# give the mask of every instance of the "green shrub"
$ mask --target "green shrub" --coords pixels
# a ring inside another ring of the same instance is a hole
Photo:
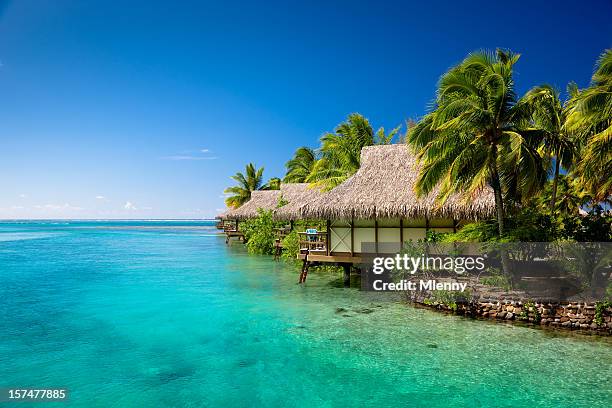
[[[299,237],[298,232],[294,230],[284,237],[282,241],[283,248],[282,259],[290,261],[297,261],[297,256],[299,252]]]
[[[497,223],[494,219],[480,221],[468,224],[455,233],[444,234],[439,237],[442,242],[550,242],[569,239],[581,242],[589,241],[602,242],[612,241],[611,217],[600,208],[596,206],[588,215],[570,214],[559,214],[553,215],[532,207],[528,207],[508,216],[505,221],[506,232],[503,237],[499,238]]]
[[[275,234],[274,228],[277,226],[272,217],[272,211],[265,211],[260,209],[258,210],[259,216],[254,219],[245,222],[241,228],[245,235],[247,250],[248,248],[249,253],[269,255],[273,253],[274,250]]]

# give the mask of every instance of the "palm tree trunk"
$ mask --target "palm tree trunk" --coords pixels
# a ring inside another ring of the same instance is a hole
[[[491,185],[493,189],[494,193],[498,225],[498,230],[500,237],[503,235],[505,229],[504,226],[504,210],[502,193],[499,175],[497,169],[497,146],[494,144],[492,144],[491,149],[491,163],[490,167],[491,175]]]
[[[491,174],[491,185],[494,191],[495,202],[498,225],[498,231],[500,238],[503,236],[505,230],[504,219],[504,211],[503,198],[499,174],[497,168],[497,147],[494,143],[491,147],[491,164],[490,168]],[[512,287],[515,286],[517,279],[513,272],[505,245],[501,244],[500,253],[502,274],[508,277]]]
[[[558,184],[558,180],[560,169],[560,165],[559,156],[558,153],[555,159],[555,171],[553,181],[552,190],[552,194],[551,198],[550,207],[551,214],[554,213],[555,208],[557,191]]]

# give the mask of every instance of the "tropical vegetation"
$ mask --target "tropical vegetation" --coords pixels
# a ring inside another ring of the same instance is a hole
[[[321,138],[321,146],[316,150],[306,147],[301,147],[296,150],[293,158],[286,163],[287,172],[284,179],[285,182],[305,182],[312,183],[313,187],[328,190],[340,184],[357,171],[360,166],[361,148],[376,144],[390,144],[399,132],[401,127],[395,128],[386,134],[384,127],[379,128],[375,133],[368,119],[356,112],[348,116],[347,120],[339,124],[332,132],[324,134]]]
[[[610,198],[612,188],[612,49],[607,49],[599,58],[589,87],[582,90],[577,90],[570,103],[566,127],[577,136],[577,145],[581,148],[580,160],[577,166],[576,174],[590,194],[600,201]]]
[[[233,176],[230,177],[238,184],[224,189],[224,194],[228,196],[225,199],[225,204],[231,208],[237,208],[250,200],[252,191],[259,190],[279,190],[281,181],[279,178],[272,178],[267,183],[263,184],[263,167],[257,169],[253,162],[246,165],[244,173],[238,172]]]
[[[520,56],[507,50],[498,50],[494,53],[483,51],[473,53],[441,77],[432,110],[408,131],[407,142],[424,163],[416,186],[418,194],[425,195],[439,187],[438,200],[442,202],[455,192],[468,192],[467,196],[489,185],[495,194],[497,237],[513,238],[505,226],[509,219],[539,203],[537,208],[543,215],[557,221],[551,223],[551,235],[557,235],[565,223],[558,219],[578,216],[581,209],[587,208],[600,215],[596,220],[604,220],[607,213],[601,210],[609,203],[612,192],[612,50],[607,50],[600,58],[590,87],[580,91],[574,83],[568,86],[569,99],[562,103],[559,91],[549,85],[536,86],[520,98],[516,95],[513,76],[513,69]],[[544,196],[547,202],[542,206]]]
[[[331,132],[323,134],[318,148],[300,146],[286,165],[285,183],[310,183],[313,188],[329,190],[343,182],[359,169],[361,148],[375,144],[406,143],[420,158],[422,166],[416,185],[417,194],[425,195],[436,191],[438,202],[442,203],[455,193],[462,192],[469,197],[488,186],[494,191],[497,217],[471,224],[455,234],[448,234],[444,240],[550,241],[555,240],[612,240],[610,228],[612,196],[612,50],[605,50],[597,61],[590,85],[582,90],[572,82],[567,87],[566,97],[551,84],[536,85],[522,96],[517,95],[513,71],[521,55],[508,50],[474,52],[441,76],[432,107],[420,120],[407,122],[406,135],[400,135],[400,126],[387,133],[381,126],[376,132],[366,117],[353,112]],[[232,177],[238,185],[226,189],[228,206],[236,207],[248,201],[253,190],[280,188],[280,179],[275,178],[263,184],[263,170],[249,164],[244,172]],[[295,246],[296,236],[289,235],[285,247]],[[269,230],[261,241],[272,242]]]

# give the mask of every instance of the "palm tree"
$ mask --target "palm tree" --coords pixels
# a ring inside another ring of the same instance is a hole
[[[286,183],[302,183],[306,181],[312,170],[317,159],[316,151],[308,147],[300,147],[295,151],[293,158],[286,163],[285,166],[287,170],[286,174],[283,180]]]
[[[423,164],[415,188],[418,195],[425,195],[440,186],[439,198],[442,203],[454,192],[462,191],[471,194],[490,184],[494,192],[499,236],[504,234],[504,193],[513,192],[521,196],[529,196],[545,182],[545,173],[540,157],[535,149],[535,143],[531,137],[522,135],[519,128],[526,122],[524,109],[517,104],[513,78],[513,67],[520,56],[509,51],[498,50],[494,53],[482,51],[470,54],[461,63],[444,74],[439,81],[434,109],[409,131],[408,143],[415,148]]]
[[[392,144],[393,142],[394,137],[398,134],[401,129],[401,125],[393,129],[387,134],[386,135],[384,127],[381,127],[377,130],[376,135],[376,139],[375,144],[380,145],[385,145]]]
[[[560,175],[557,182],[557,186],[555,206],[552,213],[574,215],[578,215],[580,209],[591,201],[591,197],[585,192],[579,180],[567,175]],[[554,183],[547,183],[540,195],[536,200],[541,208],[550,208],[551,199],[554,188]]]
[[[263,187],[262,185],[261,190],[280,190],[281,180],[281,179],[277,177],[272,177]]]
[[[306,181],[312,183],[317,187],[327,190],[331,189],[344,181],[359,169],[361,150],[364,146],[369,146],[375,143],[374,133],[372,127],[367,119],[358,113],[350,114],[346,121],[338,125],[333,133],[328,133],[322,136],[321,140],[320,157],[315,163]]]
[[[570,104],[566,126],[569,130],[578,134],[582,148],[580,160],[576,170],[583,184],[596,200],[606,200],[612,193],[612,142],[612,49],[607,49],[601,55],[596,64],[596,68],[589,87],[576,93]]]
[[[561,167],[568,170],[572,163],[575,153],[572,137],[569,133],[565,124],[567,117],[567,111],[560,99],[559,93],[556,89],[549,85],[541,85],[531,89],[519,102],[528,105],[526,108],[531,110],[533,123],[536,128],[534,131],[541,134],[542,145],[541,150],[544,155],[554,160],[554,165],[552,185],[552,189],[549,206],[551,212],[555,211],[559,176]],[[570,92],[573,86],[571,83],[568,89]]]
[[[238,172],[233,176],[230,177],[237,182],[237,185],[228,188],[224,190],[225,194],[231,195],[225,199],[225,203],[229,207],[235,208],[239,207],[249,200],[251,196],[251,192],[262,188],[263,173],[264,167],[257,169],[253,163],[249,163],[245,169],[245,174]]]

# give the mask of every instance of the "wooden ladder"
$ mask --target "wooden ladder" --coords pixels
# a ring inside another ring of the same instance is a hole
[[[299,279],[299,284],[305,283],[307,277],[310,261],[308,261],[308,252],[306,252],[303,263],[301,273]]]

